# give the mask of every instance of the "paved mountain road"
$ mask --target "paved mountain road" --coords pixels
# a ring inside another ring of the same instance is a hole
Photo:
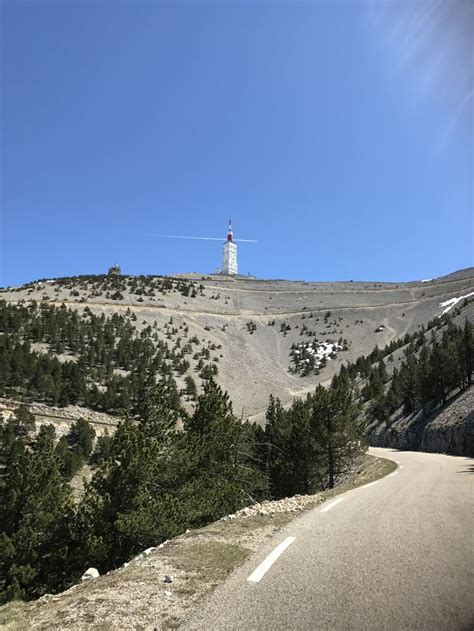
[[[370,448],[370,453],[396,460],[401,464],[396,472],[373,484],[350,491],[318,507],[291,522],[221,585],[184,628],[198,630],[319,630],[429,630],[474,631],[474,459],[443,455]],[[280,555],[262,577],[255,571],[280,543]],[[247,580],[253,574],[254,583]]]

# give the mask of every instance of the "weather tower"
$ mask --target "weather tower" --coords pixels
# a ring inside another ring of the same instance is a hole
[[[227,236],[227,240],[224,245],[223,250],[223,263],[221,273],[227,275],[233,275],[238,274],[237,253],[237,244],[233,240],[233,235],[231,223],[231,220],[229,220],[229,228]]]

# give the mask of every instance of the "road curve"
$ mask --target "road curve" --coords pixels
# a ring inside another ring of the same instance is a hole
[[[329,501],[296,519],[276,535],[220,586],[183,628],[190,630],[332,630],[387,630],[472,631],[474,627],[474,459],[418,452],[401,452],[388,449],[371,448],[369,453],[397,460],[401,464],[396,472],[376,483],[336,496],[344,499],[334,504]]]

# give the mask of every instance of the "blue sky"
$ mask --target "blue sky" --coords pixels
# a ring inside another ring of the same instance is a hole
[[[473,147],[472,18],[469,2],[277,2],[20,2],[4,0],[1,6],[2,50],[1,285],[12,285],[40,278],[102,272],[117,261],[126,274],[161,274],[192,271],[212,272],[221,262],[221,243],[209,241],[175,241],[146,236],[157,233],[224,237],[231,217],[236,237],[259,239],[258,243],[239,246],[239,270],[262,277],[316,280],[352,279],[403,280],[432,277],[473,265]]]

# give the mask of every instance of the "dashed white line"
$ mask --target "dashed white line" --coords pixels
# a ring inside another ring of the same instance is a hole
[[[283,552],[295,541],[296,537],[287,537],[284,541],[279,544],[252,573],[247,579],[247,581],[256,583],[259,582],[270,568]],[[344,497],[339,497],[322,508],[319,512],[326,512],[330,510],[345,499]],[[360,488],[368,488],[380,482],[380,479],[361,486]],[[387,476],[388,477],[393,477],[399,473],[398,469]],[[399,462],[399,461],[395,461],[399,466],[399,470],[404,468]]]
[[[330,503],[323,508],[322,508],[320,512],[326,512],[332,509],[337,504],[345,499],[346,498],[342,497],[340,498],[339,498]]]
[[[289,545],[295,541],[296,537],[287,537],[284,541],[279,544],[266,558],[254,571],[247,579],[247,581],[256,583],[260,581],[273,564]]]
[[[365,488],[370,487],[380,482],[380,480],[376,480],[376,481],[371,482],[361,486],[360,488]]]

